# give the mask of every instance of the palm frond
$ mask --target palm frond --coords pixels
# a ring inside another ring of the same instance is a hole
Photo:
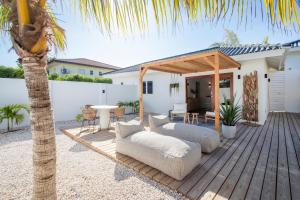
[[[66,39],[64,29],[61,28],[58,24],[56,17],[53,13],[49,6],[46,6],[47,12],[48,12],[51,23],[50,22],[51,26],[50,25],[51,34],[50,41],[53,45],[55,47],[58,49],[62,50],[66,49]]]
[[[9,29],[10,19],[9,20],[10,13],[10,9],[6,6],[0,4],[0,34],[5,34],[7,33]]]
[[[123,31],[133,31],[135,26],[142,30],[147,27],[148,19],[148,13],[152,13],[158,25],[162,26],[166,23],[164,22],[175,23],[179,22],[184,11],[190,21],[195,21],[202,18],[206,18],[210,21],[217,21],[221,18],[227,17],[228,13],[237,14],[239,23],[244,20],[248,21],[249,14],[253,18],[253,13],[256,18],[256,10],[261,10],[261,15],[262,17],[266,16],[269,22],[273,27],[279,24],[286,28],[290,28],[296,25],[299,29],[298,8],[296,0],[279,0],[275,1],[271,0],[261,0],[261,5],[254,0],[171,0],[116,0],[72,0],[75,8],[79,8],[83,17],[87,20],[94,20],[99,24],[102,30],[106,30],[110,32],[113,28],[121,29]]]

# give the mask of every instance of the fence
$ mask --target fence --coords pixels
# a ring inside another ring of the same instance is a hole
[[[49,87],[55,121],[62,121],[73,120],[80,111],[83,105],[88,104],[107,104],[114,105],[120,101],[130,101],[137,100],[137,90],[136,86],[118,85],[99,83],[76,82],[66,81],[49,81]],[[24,79],[12,79],[0,78],[0,107],[10,104],[29,104],[27,91]],[[19,126],[24,126],[29,125],[29,116],[25,113],[25,121]],[[0,124],[0,128],[5,128],[5,123]]]

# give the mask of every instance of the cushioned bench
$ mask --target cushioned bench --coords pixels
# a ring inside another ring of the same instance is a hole
[[[149,122],[150,130],[154,132],[156,132],[160,134],[171,136],[189,141],[194,142],[202,144],[201,145],[202,152],[209,153],[216,149],[219,146],[220,142],[220,138],[218,133],[214,130],[207,128],[199,126],[189,124],[179,123],[174,123],[170,122],[168,117],[164,115],[160,115],[154,116],[149,115]]]
[[[170,176],[178,180],[181,180],[188,174],[200,163],[201,157],[201,146],[199,143],[195,143],[187,141],[173,137],[163,135],[153,132],[145,131],[143,127],[136,123],[116,122],[116,151],[131,157],[152,167],[157,169]]]

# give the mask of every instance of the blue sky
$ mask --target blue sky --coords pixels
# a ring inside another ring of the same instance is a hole
[[[214,42],[222,41],[224,37],[224,27],[233,30],[238,36],[242,44],[247,44],[260,43],[265,36],[269,36],[269,43],[282,43],[300,39],[299,33],[292,32],[284,33],[278,29],[274,30],[268,28],[267,23],[257,19],[247,24],[246,29],[244,24],[238,26],[235,19],[229,20],[225,23],[211,24],[202,20],[197,23],[191,23],[183,22],[176,31],[167,28],[158,32],[156,27],[153,22],[153,19],[150,18],[149,30],[143,36],[137,32],[126,36],[119,34],[115,34],[110,37],[101,34],[98,28],[91,23],[85,24],[81,19],[79,14],[76,15],[66,8],[62,9],[56,9],[55,12],[60,21],[61,26],[65,29],[67,38],[67,48],[64,52],[50,53],[57,58],[79,58],[83,57],[114,65],[121,67],[125,67],[147,61],[189,52],[206,48]],[[12,66],[16,66],[16,61],[17,57],[13,51],[7,52],[11,47],[10,37],[0,38],[0,65]]]

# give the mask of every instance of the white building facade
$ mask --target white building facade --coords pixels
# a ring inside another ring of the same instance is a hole
[[[241,69],[228,69],[220,71],[220,75],[226,75],[231,77],[230,89],[227,90],[225,85],[223,91],[220,87],[220,97],[230,92],[236,95],[236,99],[240,99],[238,103],[242,104],[243,88],[243,76],[257,71],[258,99],[258,123],[262,124],[266,121],[267,116],[270,111],[300,112],[300,46],[298,48],[299,40],[288,44],[265,47],[260,46],[240,47],[234,47],[230,49],[226,48],[219,49],[241,64]],[[211,77],[214,71],[202,73],[196,73],[180,75],[173,75],[168,73],[153,71],[148,71],[143,79],[147,88],[147,81],[152,83],[151,93],[148,93],[146,88],[144,94],[144,106],[145,112],[162,113],[168,113],[173,107],[174,103],[189,103],[191,107],[196,106],[201,100],[201,95],[194,95],[192,102],[189,97],[191,92],[201,94],[201,88],[196,91],[189,89],[189,80],[197,78],[199,83],[202,77]],[[112,72],[104,75],[106,77],[112,78],[113,84],[122,85],[139,85],[139,65],[137,65]],[[179,84],[179,89],[175,92],[170,93],[169,85],[174,81]],[[207,98],[212,98],[208,93]],[[228,53],[229,49],[232,53]],[[235,51],[240,53],[233,53]],[[259,50],[254,48],[260,48]]]

